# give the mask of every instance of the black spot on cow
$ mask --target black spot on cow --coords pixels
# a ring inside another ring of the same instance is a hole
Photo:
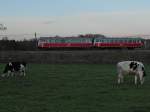
[[[136,70],[138,65],[136,62],[133,67],[133,70]]]
[[[135,62],[131,62],[129,66],[130,68],[131,69],[136,70],[138,66],[139,65]]]
[[[130,66],[130,69],[133,67],[134,63],[135,62],[131,62],[129,66]]]

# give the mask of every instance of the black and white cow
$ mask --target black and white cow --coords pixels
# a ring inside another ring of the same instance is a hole
[[[125,75],[134,75],[135,79],[135,84],[137,84],[138,77],[141,85],[142,84],[144,83],[144,78],[146,75],[144,66],[142,62],[134,61],[121,61],[123,62],[118,62],[117,65],[118,79],[118,84],[123,83],[124,74]]]
[[[13,76],[17,74],[19,74],[21,76],[25,76],[26,74],[26,62],[10,62],[8,63],[7,63],[5,67],[3,72],[2,77],[9,76]]]

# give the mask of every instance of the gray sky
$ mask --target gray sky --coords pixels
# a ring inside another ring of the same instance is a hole
[[[10,38],[18,39],[27,38],[33,38],[36,31],[38,37],[43,36],[53,36],[57,35],[64,36],[70,36],[74,35],[90,33],[94,33],[103,34],[109,36],[116,36],[141,35],[149,35],[150,24],[149,19],[150,21],[150,6],[149,8],[150,0],[12,0],[14,1],[6,0],[0,0],[0,23],[4,24],[8,29],[5,31],[0,31],[0,35],[6,35]]]

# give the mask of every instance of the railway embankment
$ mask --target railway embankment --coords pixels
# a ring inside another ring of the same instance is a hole
[[[142,63],[150,64],[150,50],[64,50],[52,50],[48,51],[1,51],[0,54],[0,63],[5,63],[9,61],[9,60],[16,61],[25,61],[29,63],[40,63],[51,64],[55,64],[60,63],[58,64],[64,63],[68,64],[72,63],[76,63],[95,64],[111,64],[119,62],[117,61],[132,60],[136,60],[144,62]]]

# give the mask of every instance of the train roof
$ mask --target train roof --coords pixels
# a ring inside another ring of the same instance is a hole
[[[40,37],[39,40],[46,39],[91,39],[93,38],[85,37]]]
[[[118,40],[118,39],[121,40],[145,40],[143,38],[139,37],[108,37],[104,38],[95,38],[97,39],[101,39],[105,40],[105,39]]]
[[[123,39],[128,40],[145,40],[143,38],[139,37],[103,37],[105,38],[99,37],[94,38],[97,39],[101,39],[103,40],[107,39],[105,40],[109,39],[114,40],[119,40],[117,39],[121,40],[125,40]],[[46,40],[49,39],[91,39],[93,38],[85,37],[40,37],[39,40],[46,39]]]

